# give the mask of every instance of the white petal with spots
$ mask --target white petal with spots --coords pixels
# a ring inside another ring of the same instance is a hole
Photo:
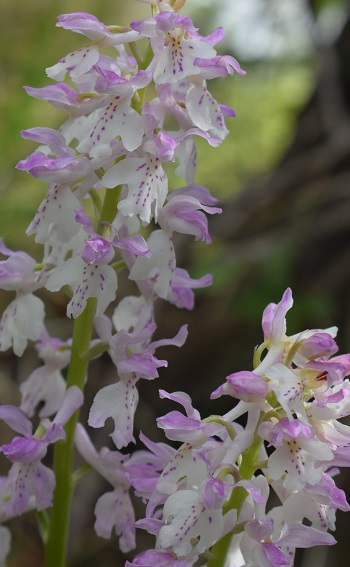
[[[130,272],[129,279],[138,281],[148,279],[151,283],[157,295],[165,300],[170,291],[172,279],[176,268],[176,261],[174,248],[171,236],[162,230],[157,230],[152,233],[148,240],[148,246],[152,256],[149,258],[139,256],[136,261]]]
[[[35,506],[39,511],[52,505],[53,492],[55,485],[55,476],[52,470],[45,466],[38,460],[31,463],[14,463],[11,468],[9,474],[10,488],[10,498],[7,505],[7,513],[10,515],[18,515],[27,510],[32,497],[35,497]]]
[[[60,371],[54,367],[47,365],[43,365],[32,372],[28,379],[20,385],[20,389],[22,397],[21,408],[29,417],[34,417],[36,407],[39,403],[43,403],[38,415],[42,418],[50,416],[57,412],[63,401],[66,388],[66,383]]]
[[[114,96],[111,100],[107,107],[99,111],[97,121],[85,139],[83,139],[77,148],[79,152],[84,152],[89,153],[90,157],[97,158],[109,157],[112,153],[111,142],[119,135],[126,150],[132,151],[138,148],[142,141],[144,130],[142,117],[125,101],[120,101],[120,96]]]
[[[198,486],[207,476],[207,468],[203,460],[196,456],[192,453],[193,447],[190,443],[186,443],[181,446],[172,459],[166,466],[160,476],[157,482],[157,491],[163,494],[170,494],[176,491],[180,479],[186,478],[186,488],[191,488],[194,486]]]
[[[77,79],[86,73],[91,70],[92,66],[98,61],[99,57],[98,46],[90,46],[88,47],[82,48],[70,53],[53,66],[46,69],[47,76],[54,80],[61,82],[64,81],[66,73],[69,72],[73,80]]]
[[[88,423],[91,427],[98,428],[103,427],[107,418],[112,418],[115,424],[115,429],[111,436],[115,444],[118,449],[128,445],[131,442],[135,442],[133,435],[133,425],[134,415],[138,401],[138,395],[135,378],[131,377],[122,380],[117,383],[105,387],[100,390],[95,397],[90,411]]]
[[[281,478],[286,470],[287,474],[283,483],[286,488],[293,490],[300,490],[307,484],[313,485],[320,481],[323,473],[323,468],[317,465],[317,461],[325,461],[327,462],[333,460],[333,453],[326,443],[324,443],[315,438],[309,439],[299,437],[298,439],[284,440],[282,445],[276,448],[276,449],[269,458],[267,470],[272,479],[277,480]]]
[[[118,208],[123,216],[131,216],[138,214],[142,221],[149,223],[153,215],[157,221],[158,213],[165,201],[168,191],[168,179],[158,158],[150,154],[146,154],[144,158],[129,158],[120,162],[107,171],[101,181],[108,189],[124,183],[128,186],[129,191],[127,197],[119,202]]]
[[[173,34],[168,34],[168,43],[161,55],[157,63],[154,73],[154,81],[158,84],[173,83],[192,75],[200,74],[201,69],[194,64],[194,60],[198,57],[203,59],[215,57],[216,53],[215,49],[206,43],[201,41],[197,41],[186,39],[181,39],[179,35]]]
[[[199,499],[198,491],[192,490],[180,490],[170,496],[164,504],[163,515],[166,525],[160,529],[159,540],[161,547],[166,549],[170,547],[178,556],[184,556],[192,552],[193,546],[198,537],[198,543],[195,544],[196,552],[201,553],[208,549],[219,539],[222,534],[224,523],[222,513],[222,509],[216,510],[212,510],[205,508]]]
[[[93,297],[97,298],[97,302],[96,315],[102,315],[110,303],[114,300],[118,284],[116,272],[108,265],[88,265],[79,257],[75,257],[69,259],[61,265],[54,269],[47,282],[46,286],[49,291],[58,291],[65,285],[70,285],[73,290],[73,296],[67,307],[67,316],[75,318],[79,316],[85,308],[86,304],[88,298]]]
[[[218,103],[205,87],[198,85],[193,85],[188,92],[186,100],[186,108],[191,119],[195,126],[208,133],[213,137],[223,140],[228,135],[228,130],[226,127],[223,114]]]
[[[306,414],[303,400],[304,394],[304,385],[300,377],[281,363],[276,363],[268,368],[265,372],[265,376],[271,381],[270,385],[273,392],[274,391],[278,400],[285,411],[289,419],[293,419],[292,410],[296,411],[300,415],[306,418]]]
[[[18,295],[14,301],[9,304],[3,314],[0,325],[0,351],[6,350],[12,346],[14,353],[18,356],[22,356],[29,340],[35,341],[39,340],[44,327],[44,318],[45,314],[43,301],[32,294]]]
[[[37,211],[26,232],[27,235],[35,234],[35,241],[39,243],[46,243],[49,239],[50,234],[54,226],[56,228],[55,237],[62,242],[68,242],[79,232],[80,226],[75,220],[74,210],[82,206],[78,200],[67,185],[60,185],[50,189]]]
[[[125,553],[135,548],[135,520],[133,508],[127,488],[121,485],[113,491],[103,494],[98,500],[95,509],[95,514],[96,518],[95,525],[95,529],[98,536],[108,539],[111,537],[113,528],[120,537],[119,543],[121,551]]]

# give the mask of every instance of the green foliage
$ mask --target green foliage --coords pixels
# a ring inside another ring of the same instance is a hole
[[[348,5],[348,0],[313,0],[312,5],[316,13],[320,12],[324,9],[337,6],[344,6]]]

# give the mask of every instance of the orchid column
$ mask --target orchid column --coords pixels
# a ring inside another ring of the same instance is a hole
[[[195,137],[200,136],[215,148],[228,135],[224,116],[233,117],[234,111],[216,101],[207,89],[207,80],[243,72],[233,56],[218,56],[213,46],[224,37],[222,27],[203,38],[188,17],[178,14],[185,1],[166,2],[153,0],[151,17],[131,24],[130,28],[104,25],[92,15],[83,12],[59,16],[58,26],[87,36],[92,42],[86,47],[70,53],[46,71],[56,83],[42,88],[25,87],[28,93],[67,112],[68,118],[58,131],[43,127],[22,131],[23,137],[39,142],[40,148],[16,167],[48,182],[48,191],[27,231],[44,247],[42,261],[37,263],[25,253],[12,251],[1,245],[1,252],[9,258],[2,262],[2,288],[16,290],[16,298],[4,313],[0,328],[0,349],[10,348],[20,357],[29,341],[34,341],[44,364],[22,384],[22,409],[7,407],[0,415],[13,429],[24,436],[19,451],[17,439],[1,449],[14,464],[6,481],[2,516],[4,520],[30,509],[44,510],[54,504],[50,514],[43,517],[47,567],[63,567],[65,563],[73,480],[72,461],[74,438],[84,459],[113,485],[113,492],[105,494],[96,505],[96,530],[103,537],[109,537],[113,529],[120,537],[121,550],[128,551],[134,547],[135,522],[129,497],[130,479],[126,472],[125,457],[119,453],[98,455],[83,429],[76,427],[90,360],[107,351],[116,367],[117,381],[97,393],[90,411],[89,425],[94,428],[102,427],[109,416],[116,422],[112,438],[118,450],[134,441],[133,421],[138,399],[137,381],[158,378],[158,369],[168,363],[155,357],[155,350],[164,345],[182,346],[187,336],[186,326],[182,327],[174,338],[151,341],[155,327],[153,306],[158,297],[190,310],[194,304],[193,288],[211,285],[211,275],[195,280],[177,264],[172,233],[179,232],[210,243],[206,214],[221,213],[208,189],[195,184],[196,154]],[[67,316],[74,319],[73,339],[65,341],[49,336],[45,329],[43,301],[34,294],[42,287],[54,292],[64,289],[68,293]],[[126,268],[135,286],[135,295],[122,298],[115,304],[118,285],[118,272]],[[54,471],[41,476],[39,492],[37,474],[48,444],[56,441]],[[166,170],[174,163],[176,175],[184,181],[184,186],[170,192]],[[33,438],[29,419],[35,416],[39,402],[45,402],[38,415],[42,420]],[[23,480],[22,469],[29,462],[36,462],[30,482]],[[167,132],[165,124],[170,115],[176,128]],[[60,372],[68,365],[67,384]],[[4,547],[8,548],[8,533],[5,527]],[[53,423],[47,419],[57,413]],[[72,87],[63,82],[67,76]],[[97,335],[92,341],[93,325]],[[59,433],[52,434],[57,423]]]

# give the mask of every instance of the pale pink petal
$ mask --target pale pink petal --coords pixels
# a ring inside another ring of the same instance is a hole
[[[191,119],[196,126],[205,132],[209,132],[210,135],[222,141],[228,134],[228,130],[225,125],[222,111],[218,103],[205,87],[198,85],[193,85],[188,92],[186,100],[186,106]]]
[[[56,236],[62,242],[68,242],[79,232],[79,226],[75,220],[74,213],[75,209],[80,208],[80,203],[67,185],[56,186],[49,190],[45,198],[39,207],[34,217],[26,231],[27,236],[35,234],[35,241],[39,243],[46,243],[53,226],[56,228]]]
[[[89,415],[89,426],[96,428],[103,427],[107,418],[111,417],[114,421],[115,425],[115,429],[111,436],[118,449],[127,445],[131,442],[135,442],[133,435],[133,425],[134,415],[138,401],[138,393],[136,388],[134,379],[130,378],[112,385],[102,388],[95,397]]]
[[[95,514],[96,518],[95,525],[95,529],[98,536],[106,539],[110,539],[113,529],[120,536],[119,543],[121,551],[125,553],[135,548],[135,521],[133,507],[127,490],[122,485],[112,492],[104,493],[98,500],[95,509]]]
[[[90,71],[93,65],[98,62],[99,54],[98,47],[91,45],[92,46],[81,48],[68,54],[54,65],[46,69],[47,76],[59,82],[64,81],[67,72],[70,74],[73,80],[77,79],[81,76]]]
[[[22,356],[29,340],[35,341],[39,340],[44,327],[44,318],[45,314],[43,301],[32,294],[18,295],[16,299],[8,306],[3,314],[0,325],[0,351],[6,350],[12,346],[14,353],[18,356]]]
[[[151,257],[138,257],[129,274],[129,279],[137,281],[146,279],[151,280],[154,289],[159,297],[166,299],[170,290],[172,278],[175,270],[176,261],[174,248],[171,237],[165,232],[161,230],[155,230],[148,239],[148,245],[151,252]]]

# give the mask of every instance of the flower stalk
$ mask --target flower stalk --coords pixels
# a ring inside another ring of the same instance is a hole
[[[66,563],[69,528],[70,523],[71,503],[74,485],[72,478],[73,470],[73,455],[74,437],[76,426],[79,416],[79,411],[76,411],[65,426],[66,439],[56,444],[54,455],[54,469],[56,480],[52,509],[49,522],[49,534],[45,550],[45,566],[50,567],[65,567]],[[96,298],[90,298],[84,311],[74,322],[73,338],[70,364],[67,377],[67,387],[76,386],[83,391],[86,380],[88,365],[88,360],[84,359],[83,353],[88,349],[90,344],[96,307]]]

